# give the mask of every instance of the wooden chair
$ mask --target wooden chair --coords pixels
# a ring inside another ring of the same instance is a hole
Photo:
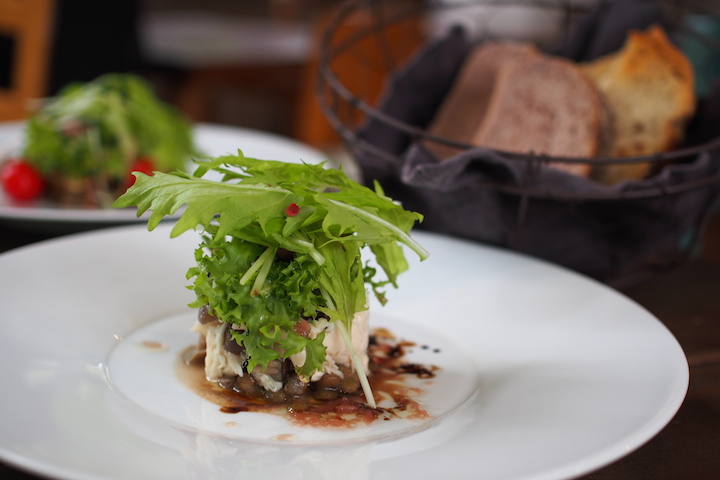
[[[47,93],[46,88],[50,59],[50,43],[53,22],[54,0],[0,0],[0,32],[5,54],[1,58],[6,64],[1,67],[7,73],[0,87],[0,121],[19,120],[26,118],[29,114],[28,104],[33,99],[44,97]]]

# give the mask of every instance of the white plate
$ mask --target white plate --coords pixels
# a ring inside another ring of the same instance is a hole
[[[437,379],[438,384],[448,381],[456,387],[430,390],[429,403],[440,417],[413,430],[332,441],[333,437],[286,442],[273,441],[277,419],[268,415],[265,421],[239,414],[218,416],[217,408],[178,386],[167,360],[152,360],[140,353],[129,355],[139,363],[130,369],[122,357],[143,339],[165,341],[169,348],[152,354],[172,359],[174,344],[188,343],[186,303],[192,298],[183,274],[193,261],[196,233],[169,240],[169,225],[149,233],[140,225],[69,236],[0,254],[0,417],[0,459],[50,477],[90,479],[290,478],[359,479],[394,478],[433,479],[566,479],[592,471],[633,451],[663,428],[682,404],[688,384],[688,368],[683,352],[671,333],[652,315],[613,290],[571,272],[512,253],[422,232],[414,235],[432,254],[425,263],[411,257],[411,270],[400,278],[401,289],[390,291],[387,307],[371,306],[371,323],[400,329],[402,335],[441,349],[436,361],[444,367]]]
[[[227,154],[235,154],[239,148],[249,157],[295,163],[304,162],[314,164],[326,161],[327,157],[323,153],[304,144],[278,135],[242,128],[209,124],[197,124],[194,132],[197,148],[204,154],[212,157]],[[0,186],[0,222],[41,231],[75,231],[100,226],[114,225],[147,221],[147,216],[138,220],[135,209],[117,209],[65,208],[46,200],[18,203],[8,198]],[[24,139],[24,122],[19,122],[0,123],[0,161],[21,151]]]

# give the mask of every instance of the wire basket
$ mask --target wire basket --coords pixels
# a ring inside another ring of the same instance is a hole
[[[474,26],[474,41],[504,37],[493,25],[510,7],[548,12],[555,22],[556,37],[538,40],[545,51],[566,40],[579,20],[597,5],[583,6],[571,1],[511,1],[493,2],[356,0],[344,3],[327,28],[321,43],[317,92],[320,106],[362,169],[367,185],[378,180],[387,194],[426,216],[421,228],[471,239],[527,253],[568,267],[618,287],[677,266],[689,258],[720,192],[720,136],[719,132],[687,133],[691,143],[673,151],[644,156],[616,158],[576,158],[494,151],[432,135],[426,129],[446,90],[420,106],[399,106],[395,101],[416,71],[412,70],[425,54],[443,40],[425,38],[428,19],[438,12],[476,7],[486,9]],[[646,179],[609,188],[592,185],[591,181],[553,172],[548,163],[564,164],[626,164],[647,162],[656,173]],[[713,53],[720,53],[720,41],[706,32],[694,29],[689,15],[719,17],[716,13],[690,2],[658,2],[665,28]],[[461,153],[450,162],[418,161],[417,155],[428,142],[453,147]],[[437,77],[446,75],[447,90],[463,58],[436,52]],[[717,64],[719,58],[706,54],[707,61],[693,64],[698,78],[713,74],[697,71]],[[425,109],[408,122],[407,110]],[[381,129],[389,140],[372,136]]]

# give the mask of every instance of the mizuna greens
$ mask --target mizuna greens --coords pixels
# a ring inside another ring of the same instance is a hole
[[[200,307],[207,304],[220,321],[243,326],[244,332],[232,331],[233,338],[247,350],[248,371],[278,358],[284,359],[305,349],[307,361],[295,370],[307,382],[325,361],[324,332],[312,339],[299,334],[292,328],[300,318],[313,322],[319,315],[336,324],[351,354],[368,402],[374,404],[365,373],[349,338],[354,314],[367,308],[366,284],[382,303],[386,302],[382,287],[388,284],[395,286],[398,275],[409,268],[400,244],[406,245],[424,260],[428,253],[408,235],[421,214],[407,211],[384,195],[378,184],[375,192],[347,178],[341,170],[327,169],[321,165],[293,164],[247,158],[239,151],[237,156],[225,156],[199,162],[193,175],[180,172],[165,174],[157,172],[152,176],[136,173],[137,181],[113,206],[119,207],[138,206],[138,216],[151,209],[147,228],[152,231],[164,217],[187,205],[171,232],[171,238],[198,227],[203,230],[202,243],[195,253],[197,265],[188,270],[187,279],[194,278],[196,300],[189,306]],[[376,279],[376,269],[362,263],[361,248],[368,246],[386,278]],[[210,169],[223,173],[223,183],[201,178]]]

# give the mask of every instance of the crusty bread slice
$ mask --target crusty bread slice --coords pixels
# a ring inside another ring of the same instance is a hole
[[[536,47],[528,43],[504,41],[500,42],[485,42],[478,45],[468,55],[452,86],[427,130],[430,134],[467,144],[471,143],[473,137],[483,118],[495,85],[496,77],[502,65],[525,58],[541,55]],[[460,150],[429,141],[424,144],[441,160],[458,154]]]
[[[595,157],[600,144],[603,112],[602,98],[592,84],[573,63],[563,59],[544,56],[538,56],[524,61],[511,63],[502,68],[487,112],[473,139],[474,144],[499,150],[526,153],[544,154],[561,157]],[[551,163],[548,165],[582,176],[588,176],[592,167],[587,164]]]
[[[692,67],[684,55],[670,43],[662,28],[655,26],[644,32],[634,31],[629,33],[627,41],[620,51],[580,66],[581,70],[588,76],[602,93],[613,115],[613,139],[607,150],[599,152],[599,156],[622,157],[644,155],[668,151],[678,146],[682,140],[685,124],[695,111],[694,80]],[[595,169],[592,176],[604,184],[613,184],[623,180],[643,178],[648,172],[651,164],[646,163],[619,165],[604,165]]]

